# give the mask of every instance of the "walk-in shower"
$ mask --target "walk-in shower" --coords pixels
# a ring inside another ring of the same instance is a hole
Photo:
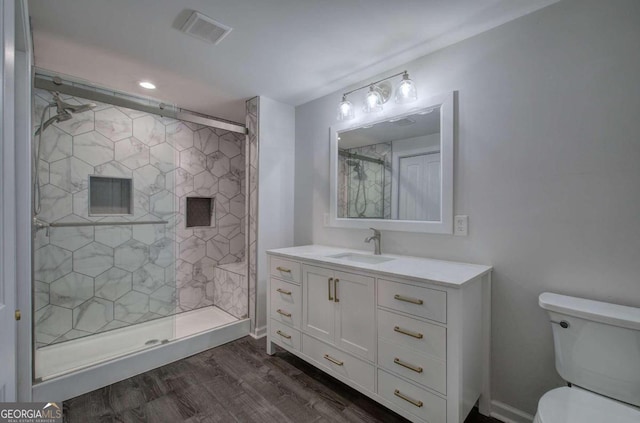
[[[185,338],[191,347],[202,349],[228,341],[230,336],[249,333],[249,280],[247,273],[248,206],[246,202],[247,150],[244,129],[222,129],[201,116],[190,121],[183,112],[169,117],[138,98],[129,97],[124,108],[123,94],[113,98],[78,86],[57,91],[49,79],[34,90],[33,185],[33,298],[34,392],[37,398],[38,386],[47,387],[49,394],[58,379],[71,378],[130,357],[154,353],[141,362],[154,363],[169,350],[185,355],[187,347],[170,347]],[[103,374],[120,373],[125,366],[118,366]],[[221,339],[215,339],[216,329],[227,330]],[[71,390],[57,399],[80,392]],[[94,386],[114,382],[108,378]]]

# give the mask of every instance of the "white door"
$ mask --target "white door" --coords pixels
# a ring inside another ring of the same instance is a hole
[[[15,14],[13,1],[2,1],[0,5],[0,38],[2,53],[0,65],[0,210],[0,361],[0,402],[16,401],[16,362],[17,330],[15,318],[16,300],[16,216],[15,212],[16,196],[14,183],[15,179],[14,148],[14,94],[15,84],[14,80],[15,28],[14,18]]]
[[[375,317],[374,278],[336,271],[334,280],[337,309],[336,324],[336,345],[348,351],[373,361],[375,357]]]
[[[334,323],[335,317],[334,284],[333,271],[328,269],[312,266],[303,265],[303,330],[312,335],[329,342],[334,343]]]
[[[440,172],[441,166],[439,153],[432,153],[399,158],[399,201],[399,211],[398,216],[400,220],[417,220],[440,221]]]

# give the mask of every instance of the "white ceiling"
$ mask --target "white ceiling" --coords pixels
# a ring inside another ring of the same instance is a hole
[[[34,37],[36,66],[87,80],[103,86],[132,93],[151,95],[136,85],[139,80],[152,80],[158,87],[151,96],[189,109],[244,123],[244,101],[260,94],[291,105],[299,105],[380,73],[433,51],[482,32],[559,0],[235,0],[30,0]],[[208,44],[177,31],[188,14],[187,10],[196,10],[234,29],[219,45]]]

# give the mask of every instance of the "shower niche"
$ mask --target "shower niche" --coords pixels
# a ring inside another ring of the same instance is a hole
[[[215,210],[214,206],[215,202],[215,197],[186,197],[186,227],[215,227]]]
[[[133,180],[130,178],[122,178],[91,175],[89,177],[89,199],[88,212],[89,216],[120,216],[133,214]]]

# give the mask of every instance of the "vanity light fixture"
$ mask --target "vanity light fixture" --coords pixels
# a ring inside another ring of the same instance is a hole
[[[156,85],[148,81],[142,81],[138,84],[143,88],[153,90],[151,89],[156,89]]]
[[[338,115],[337,119],[340,121],[353,119],[355,116],[354,108],[351,102],[347,100],[346,95],[343,95],[342,100],[339,105],[338,110]]]
[[[341,121],[353,119],[355,116],[355,110],[352,103],[346,97],[354,92],[366,88],[370,88],[365,97],[363,108],[364,113],[379,112],[383,110],[383,105],[389,100],[391,93],[391,86],[388,80],[402,75],[402,79],[396,89],[395,98],[395,102],[399,104],[405,104],[417,100],[417,92],[415,84],[409,77],[410,76],[406,70],[366,85],[344,93],[338,107],[337,120]]]

